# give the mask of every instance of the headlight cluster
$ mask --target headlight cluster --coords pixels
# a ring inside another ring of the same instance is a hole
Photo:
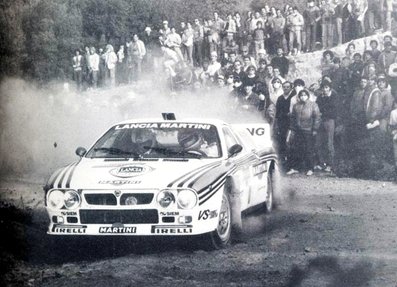
[[[196,192],[190,189],[180,189],[182,190],[177,190],[173,191],[169,190],[161,190],[157,197],[157,201],[160,206],[164,208],[166,208],[176,203],[177,203],[179,209],[191,209],[196,206],[198,200],[197,197]],[[176,196],[174,195],[177,194]]]
[[[50,208],[55,209],[60,209],[64,207],[67,209],[74,209],[78,207],[80,205],[81,201],[80,196],[76,191],[72,190],[51,190],[47,197],[47,204]]]

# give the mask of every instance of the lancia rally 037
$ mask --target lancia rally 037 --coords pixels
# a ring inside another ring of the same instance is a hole
[[[116,124],[103,134],[88,151],[80,146],[76,151],[79,160],[54,172],[44,187],[46,208],[50,219],[48,235],[127,235],[131,236],[200,235],[211,248],[222,248],[230,242],[235,233],[241,232],[241,215],[259,206],[266,212],[271,211],[277,197],[276,186],[278,168],[277,157],[272,144],[269,125],[265,123],[255,124],[228,124],[219,120],[169,120],[160,119],[156,120],[132,120]]]

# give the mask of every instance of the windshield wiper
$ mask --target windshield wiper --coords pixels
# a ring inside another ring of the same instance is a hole
[[[178,156],[184,158],[188,157],[186,156],[191,156],[194,158],[202,158],[203,155],[200,153],[192,150],[188,150],[176,151],[166,148],[162,147],[154,147],[144,146],[144,148],[148,150],[152,150],[168,156]]]
[[[98,148],[94,148],[94,151],[102,151],[110,153],[108,154],[119,155],[132,155],[136,157],[140,157],[140,155],[138,153],[130,151],[125,151],[118,148],[110,147],[102,147]]]

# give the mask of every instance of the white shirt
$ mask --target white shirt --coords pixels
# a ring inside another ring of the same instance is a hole
[[[100,58],[98,54],[96,53],[89,55],[89,57],[90,65],[92,70],[95,71],[99,71],[99,62]]]

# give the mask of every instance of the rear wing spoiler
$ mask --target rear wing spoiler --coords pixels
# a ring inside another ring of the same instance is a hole
[[[244,143],[248,142],[247,143],[254,146],[251,147],[257,150],[268,149],[273,150],[273,145],[271,137],[271,128],[269,124],[267,123],[254,124],[232,124],[231,127],[238,135]]]

